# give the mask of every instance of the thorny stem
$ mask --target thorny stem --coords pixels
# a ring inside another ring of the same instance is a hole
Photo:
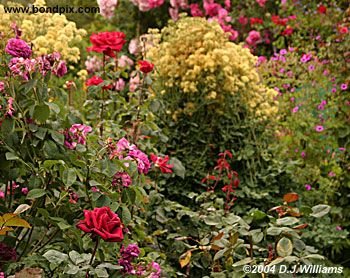
[[[93,261],[94,258],[98,247],[99,242],[99,238],[97,236],[95,246],[93,251],[92,256],[89,263],[90,267],[92,265]],[[85,277],[88,278],[89,276],[89,269],[87,269]]]

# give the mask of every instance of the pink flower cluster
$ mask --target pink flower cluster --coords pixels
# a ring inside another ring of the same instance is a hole
[[[64,76],[67,72],[67,67],[65,61],[60,60],[61,55],[57,52],[47,55],[40,56],[34,59],[19,57],[15,57],[11,59],[8,65],[10,69],[13,76],[20,76],[25,80],[29,80],[30,74],[35,73],[33,72],[39,71],[44,77],[48,72],[52,72],[55,75],[59,77]]]
[[[103,62],[102,61],[99,57],[95,56],[89,57],[91,56],[88,56],[86,62],[85,60],[85,65],[86,69],[90,74],[95,72],[101,70],[103,66]]]
[[[92,128],[88,126],[81,124],[73,124],[69,129],[64,132],[65,139],[64,144],[68,149],[75,149],[78,144],[85,145],[86,143],[86,138],[87,134],[91,132]]]
[[[188,7],[188,1],[186,0],[170,0],[170,4],[169,13],[172,19],[176,21],[178,18],[180,8],[181,9],[187,9]]]
[[[138,257],[140,253],[140,250],[137,244],[129,244],[125,249],[123,245],[120,250],[121,257],[118,261],[118,264],[123,267],[123,272],[127,274],[135,275],[139,276],[144,274],[143,270],[140,269],[139,268],[137,272],[132,264],[133,259]]]
[[[165,0],[130,0],[134,5],[138,7],[140,11],[145,12],[160,6],[163,5],[164,1]]]
[[[108,19],[111,19],[113,16],[114,15],[114,11],[118,3],[118,0],[97,0],[97,2],[99,6],[100,10],[100,14],[104,17]]]
[[[129,143],[127,139],[123,138],[122,138],[115,144],[114,144],[110,142],[108,146],[109,148],[110,156],[109,154],[110,159],[112,159],[116,157],[121,160],[132,160],[136,162],[137,164],[138,172],[140,173],[147,174],[150,168],[150,162],[146,154],[139,150],[136,145],[132,144]]]

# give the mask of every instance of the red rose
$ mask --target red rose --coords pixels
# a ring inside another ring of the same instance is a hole
[[[85,219],[78,222],[77,227],[86,233],[91,233],[96,236],[100,236],[104,241],[111,242],[121,242],[123,239],[123,233],[122,231],[124,227],[120,219],[116,213],[112,212],[109,207],[102,207],[100,208],[96,208],[92,211],[84,210],[84,215]]]
[[[122,48],[123,46],[126,42],[125,38],[125,34],[121,32],[101,32],[97,34],[93,34],[90,36],[90,40],[92,44],[92,47],[88,47],[87,50],[105,54],[106,55],[111,57],[115,57],[115,53],[113,52],[119,52]]]
[[[327,10],[326,6],[322,5],[320,5],[317,10],[319,12],[317,13],[324,14],[328,11]]]
[[[145,60],[142,60],[138,62],[140,69],[140,71],[144,73],[148,73],[152,71],[154,67],[155,66],[151,63]]]
[[[104,82],[104,81],[101,77],[97,76],[92,76],[90,79],[86,80],[85,84],[87,85],[85,86],[96,86]],[[111,89],[112,87],[111,83],[110,85],[106,86],[103,86],[103,89]]]

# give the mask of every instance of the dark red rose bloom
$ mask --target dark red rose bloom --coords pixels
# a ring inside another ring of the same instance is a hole
[[[3,243],[0,243],[0,261],[15,261],[17,259],[17,255],[16,250],[10,247]]]
[[[322,14],[326,14],[327,11],[327,7],[323,5],[320,5],[317,10],[318,12],[318,13]]]
[[[260,18],[250,18],[250,24],[252,25],[259,24],[263,24],[263,20]]]
[[[288,26],[287,27],[281,34],[284,36],[288,36],[292,35],[292,34],[294,30],[292,27]]]
[[[102,207],[100,208],[96,208],[92,211],[84,210],[84,215],[85,219],[78,222],[77,227],[86,233],[91,233],[95,236],[100,236],[104,241],[111,242],[121,242],[123,239],[123,230],[124,226],[121,221],[119,217],[116,213],[112,212],[109,207]]]
[[[92,44],[92,46],[87,48],[88,51],[98,52],[99,53],[103,53],[108,56],[113,57],[115,57],[115,52],[120,52],[123,46],[126,42],[125,38],[125,34],[122,32],[101,32],[97,34],[93,34],[90,36],[90,40]]]
[[[152,71],[154,67],[155,66],[151,63],[145,60],[142,60],[138,62],[140,69],[140,71],[144,73],[148,73]]]

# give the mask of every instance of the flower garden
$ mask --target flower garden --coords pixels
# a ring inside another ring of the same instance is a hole
[[[212,277],[216,278],[267,277],[350,277],[350,164],[349,160],[350,136],[350,37],[350,10],[348,1],[342,0],[219,0],[113,0],[65,1],[51,0],[21,1],[0,1],[0,278],[47,277]],[[99,7],[100,13],[46,13],[6,12],[7,7],[24,8],[33,6],[43,9],[56,6]],[[303,271],[303,266],[317,266],[312,272]]]

